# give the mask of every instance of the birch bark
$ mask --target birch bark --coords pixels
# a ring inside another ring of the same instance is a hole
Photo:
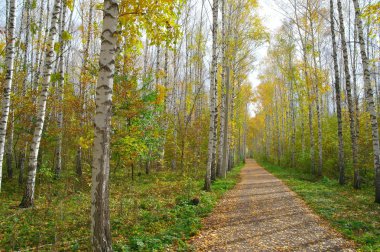
[[[224,146],[225,122],[228,118],[225,118],[225,110],[228,109],[225,105],[226,89],[225,91],[226,81],[225,77],[226,65],[225,67],[226,62],[225,47],[226,47],[225,30],[225,0],[221,0],[221,4],[222,26],[222,48],[221,52],[222,56],[222,72],[221,76],[222,84],[221,91],[220,114],[220,124],[219,147],[218,151],[219,151],[218,157],[217,170],[217,176],[220,177],[224,177],[225,175],[225,167],[223,167],[223,161],[225,157],[223,154],[224,152]]]
[[[332,37],[333,60],[334,64],[334,72],[335,84],[334,82],[336,101],[336,106],[338,125],[338,140],[339,144],[338,151],[338,156],[339,178],[339,182],[341,185],[345,184],[345,174],[344,153],[343,130],[342,121],[341,98],[340,79],[339,75],[339,71],[337,55],[337,46],[335,33],[334,16],[334,5],[333,0],[330,0],[330,25]]]
[[[15,26],[16,4],[16,0],[9,0],[9,15],[7,25],[7,39],[6,52],[5,67],[6,65],[5,82],[2,100],[2,107],[0,123],[0,193],[1,191],[2,171],[2,167],[4,155],[5,142],[7,129],[8,119],[10,110],[11,98],[11,94],[13,78],[14,66],[15,44]]]
[[[117,39],[118,9],[118,0],[104,0],[103,25],[101,39],[101,50],[99,60],[99,72],[96,90],[96,108],[94,124],[95,124],[95,133],[93,151],[91,201],[91,220],[92,242],[93,251],[101,252],[108,251],[112,251],[112,243],[110,225],[109,198],[109,182],[110,160],[110,140],[112,105],[113,80],[115,69],[115,59],[117,48]]]
[[[45,59],[43,71],[43,79],[40,96],[38,103],[37,112],[37,117],[32,142],[30,147],[30,151],[28,163],[28,176],[26,184],[26,188],[20,206],[22,208],[28,208],[33,206],[34,201],[35,183],[37,167],[37,159],[39,152],[40,143],[44,126],[45,119],[46,113],[46,106],[48,95],[48,90],[53,66],[53,62],[55,58],[54,43],[55,37],[57,33],[58,20],[61,8],[61,0],[55,0],[51,23],[45,51]]]
[[[361,58],[363,67],[364,79],[365,95],[371,122],[372,132],[372,138],[374,158],[375,180],[375,202],[380,204],[380,153],[379,138],[377,116],[373,94],[373,90],[371,86],[371,83],[368,58],[365,47],[365,44],[363,32],[363,26],[361,18],[361,11],[357,0],[353,0],[355,11],[355,24],[357,28],[359,41]]]
[[[360,182],[357,158],[357,140],[356,133],[355,120],[354,109],[355,107],[352,95],[351,84],[351,78],[349,66],[348,53],[347,44],[345,34],[345,28],[343,16],[342,5],[340,0],[337,1],[339,15],[340,29],[339,29],[341,37],[341,41],[343,53],[344,70],[345,76],[345,80],[347,96],[348,109],[349,113],[350,127],[351,138],[352,148],[352,156],[354,172],[355,173],[354,178],[354,188],[360,188]]]
[[[65,0],[63,0],[62,12],[61,17],[61,23],[59,43],[60,43],[60,50],[58,60],[59,61],[58,65],[59,77],[57,89],[58,101],[57,124],[59,131],[56,153],[56,157],[57,159],[55,163],[55,176],[59,178],[62,168],[62,154],[63,122],[63,105],[64,91],[63,93],[64,85],[64,59],[63,59],[65,48],[64,46],[63,33],[65,27],[66,13],[67,8]]]
[[[209,128],[208,151],[208,157],[207,162],[205,182],[204,189],[207,191],[211,191],[211,179],[213,162],[215,159],[215,154],[216,148],[214,138],[214,133],[216,129],[215,121],[216,111],[216,95],[215,97],[216,84],[215,80],[217,67],[217,41],[218,19],[218,0],[214,0],[213,3],[212,13],[213,13],[212,41],[212,58],[210,78],[210,124]]]

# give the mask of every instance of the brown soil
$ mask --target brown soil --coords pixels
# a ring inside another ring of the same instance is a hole
[[[235,188],[227,193],[214,210],[212,214],[203,220],[203,229],[190,242],[196,251],[355,251],[354,244],[346,240],[309,209],[304,202],[281,181],[258,165],[254,160],[247,160],[246,166],[242,169],[240,181]]]

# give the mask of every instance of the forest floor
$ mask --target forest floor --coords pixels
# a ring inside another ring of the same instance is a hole
[[[226,194],[216,207],[211,215],[203,220],[203,230],[189,242],[198,251],[249,251],[253,248],[258,251],[355,251],[355,246],[352,242],[348,241],[330,227],[328,223],[313,213],[303,201],[280,180],[265,170],[253,160],[247,160],[246,166],[242,169],[241,180],[236,187]]]
[[[229,173],[226,178],[215,181],[212,186],[212,192],[203,191],[204,177],[203,169],[196,166],[190,167],[184,171],[176,170],[152,170],[150,175],[143,174],[143,170],[137,170],[134,181],[131,181],[129,171],[125,169],[112,170],[110,186],[110,206],[113,246],[114,251],[164,251],[169,247],[176,251],[188,251],[187,240],[198,232],[201,227],[201,220],[210,214],[212,210],[224,193],[233,188],[239,180],[240,171],[243,166],[239,164]],[[90,196],[91,174],[89,165],[86,169],[81,179],[74,179],[73,169],[66,169],[59,180],[47,175],[51,169],[41,169],[37,175],[36,197],[35,206],[30,209],[21,209],[17,207],[24,191],[17,184],[17,178],[5,180],[0,202],[0,251],[91,251],[90,240]],[[199,199],[199,204],[191,203],[194,198]]]

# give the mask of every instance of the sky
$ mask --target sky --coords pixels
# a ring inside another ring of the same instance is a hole
[[[276,5],[275,0],[259,0],[259,12],[263,19],[263,23],[267,28],[269,33],[272,34],[281,26],[282,22],[282,16],[275,10],[277,9]],[[258,66],[262,64],[259,63],[264,60],[267,54],[268,44],[266,44],[259,49],[256,53],[257,60],[255,65],[250,75],[249,74],[249,79],[251,83],[254,90],[259,84],[258,76],[260,71]],[[249,112],[251,116],[255,116],[254,109],[254,105],[250,103],[249,108]]]

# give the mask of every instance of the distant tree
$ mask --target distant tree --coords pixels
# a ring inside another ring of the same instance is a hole
[[[330,0],[330,25],[332,37],[332,42],[334,69],[334,83],[336,99],[336,105],[338,125],[338,154],[339,179],[339,183],[342,185],[345,184],[345,172],[344,153],[343,130],[342,114],[341,103],[341,97],[340,80],[338,63],[337,54],[337,46],[335,32],[334,9],[334,1]]]

